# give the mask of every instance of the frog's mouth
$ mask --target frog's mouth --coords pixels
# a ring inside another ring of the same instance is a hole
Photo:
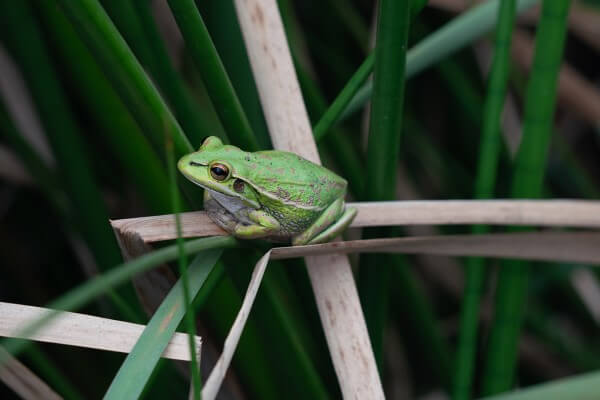
[[[222,185],[216,185],[216,187],[212,187],[205,182],[201,182],[190,176],[184,174],[188,180],[210,193],[213,198],[224,208],[233,213],[242,208],[248,208],[259,209],[260,205],[254,201],[242,197],[237,193],[230,190],[229,187]]]

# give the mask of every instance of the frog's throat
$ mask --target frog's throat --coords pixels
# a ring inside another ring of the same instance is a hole
[[[209,191],[213,196],[218,198],[220,200],[217,200],[220,204],[226,208],[224,202],[231,203],[242,204],[248,207],[255,209],[260,209],[260,204],[255,201],[250,200],[243,197],[239,194],[237,192],[231,191],[228,187],[224,186],[215,185],[214,187],[205,183],[201,183],[195,180],[190,177],[187,177],[190,181],[204,189]],[[228,197],[230,200],[226,200]]]
[[[221,207],[226,210],[237,219],[247,224],[252,224],[251,220],[247,219],[247,212],[243,211],[251,208],[245,202],[240,199],[236,197],[228,196],[219,192],[214,191],[209,189],[204,189],[209,193],[211,198]]]

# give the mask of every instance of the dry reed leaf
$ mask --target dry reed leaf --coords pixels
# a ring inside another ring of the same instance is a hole
[[[63,398],[58,394],[28,368],[23,364],[7,352],[0,346],[0,359],[3,360],[0,369],[0,381],[10,388],[23,399],[28,400],[36,400],[40,399],[51,400],[58,400]]]
[[[126,353],[130,352],[144,329],[144,325],[70,312],[60,312],[51,320],[31,335],[23,336],[22,332],[33,322],[54,311],[49,309],[31,306],[0,302],[0,336],[26,339],[103,350]],[[176,360],[190,361],[188,335],[183,333],[175,333],[164,352],[163,357]],[[196,348],[201,349],[201,338],[196,336]]]
[[[173,214],[146,217],[130,218],[110,221],[111,225],[115,231],[117,233],[125,239],[133,235],[139,235],[139,239],[147,243],[175,239],[176,237],[176,226]],[[190,212],[181,213],[181,234],[183,238],[192,237],[198,237],[222,235],[229,234],[212,222],[205,212],[201,211]],[[122,252],[126,249],[121,245]],[[137,251],[134,256],[139,255]]]
[[[590,264],[600,264],[600,233],[580,232],[544,232],[534,233],[521,233],[468,235],[446,235],[423,237],[411,237],[376,239],[350,241],[301,246],[276,247],[272,249],[272,259],[284,259],[312,255],[329,254],[333,252],[350,253],[391,253],[457,256],[474,256],[498,258],[506,258]]]
[[[403,201],[348,203],[349,207],[358,208],[358,213],[350,227],[396,226],[403,225],[468,225],[473,224],[551,226],[562,226],[586,228],[600,228],[600,202],[581,200],[419,200],[417,201]],[[113,228],[122,236],[138,235],[146,243],[176,239],[176,230],[173,215],[164,215],[115,220],[111,221]],[[228,234],[213,223],[203,211],[181,213],[182,237],[198,237]]]
[[[235,5],[262,106],[275,149],[294,152],[312,161],[320,163],[310,124],[294,69],[283,26],[275,0],[236,0]],[[345,398],[361,398],[378,399],[384,396],[354,280],[347,257],[340,255],[330,255],[321,257],[307,257],[305,261],[332,359],[342,393]]]
[[[600,227],[600,202],[583,200],[421,200],[417,201],[399,201],[351,203],[347,205],[358,209],[358,213],[351,226],[356,227],[379,226],[412,225],[483,224],[496,225],[526,225],[549,226]]]
[[[225,340],[222,353],[210,374],[202,390],[202,398],[205,400],[211,400],[215,399],[223,381],[240,338],[256,296],[270,257],[272,251],[268,251],[257,263],[254,270],[240,309],[235,319]],[[193,393],[190,393],[190,399],[193,399]]]

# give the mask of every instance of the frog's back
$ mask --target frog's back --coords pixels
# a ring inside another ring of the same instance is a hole
[[[246,173],[250,182],[258,191],[274,200],[286,203],[291,203],[308,208],[315,208],[319,209],[344,195],[347,184],[345,180],[327,169],[311,162],[293,153],[278,151],[262,151],[253,153],[246,153],[245,162]]]

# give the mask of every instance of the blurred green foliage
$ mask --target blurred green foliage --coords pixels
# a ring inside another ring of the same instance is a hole
[[[165,143],[172,143],[175,157],[195,149],[204,136],[217,135],[247,150],[268,149],[271,144],[232,0],[170,0],[161,5],[147,0],[26,0],[0,3],[0,41],[3,59],[13,62],[33,106],[15,100],[15,86],[3,83],[0,95],[0,149],[14,155],[27,174],[25,179],[7,161],[2,167],[0,195],[0,260],[5,275],[0,280],[0,301],[44,305],[57,298],[72,300],[57,305],[84,306],[83,312],[134,321],[147,320],[126,274],[141,266],[135,262],[123,264],[108,218],[112,219],[172,212]],[[587,82],[598,82],[600,55],[584,39],[568,33],[562,58],[565,9],[552,11],[552,0],[544,0],[546,23],[537,31],[535,68],[531,74],[509,60],[508,36],[514,26],[508,9],[535,2],[502,0],[504,22],[487,54],[480,46],[469,45],[450,55],[446,54],[484,26],[467,19],[456,28],[441,30],[455,15],[417,0],[410,2],[381,1],[383,17],[369,0],[278,1],[306,104],[325,165],[349,179],[349,195],[358,200],[444,199],[536,196],[598,199],[600,176],[597,154],[600,143],[593,124],[564,103],[555,114],[552,106],[559,60],[568,60]],[[442,258],[362,256],[356,277],[387,397],[416,397],[462,385],[456,399],[507,390],[548,380],[598,368],[598,322],[569,278],[581,267],[550,265],[546,268],[514,269],[513,280],[500,274],[500,310],[523,313],[524,327],[512,320],[510,332],[499,330],[491,342],[481,325],[479,299],[495,288],[484,280],[496,263],[484,259],[467,267],[467,291],[463,294],[462,260],[451,260],[455,268],[418,268],[449,264]],[[306,272],[300,260],[272,263],[267,271],[223,391],[224,398],[340,398],[340,393]],[[204,343],[201,370],[204,382],[239,307],[253,267],[265,246],[220,238],[210,244],[227,248],[193,301]],[[66,399],[102,397],[125,357],[57,346],[35,345],[21,359]],[[186,397],[188,380],[170,361],[160,361],[141,396],[145,398]],[[504,89],[509,92],[523,121],[525,138],[515,163],[500,134]],[[177,178],[183,210],[200,209],[202,191]],[[521,333],[543,346],[546,365],[527,352],[515,363]],[[491,83],[481,68],[482,58],[499,58]],[[41,122],[41,139],[22,118],[32,115]],[[442,227],[440,233],[483,232],[482,228]],[[98,287],[91,278],[97,272],[112,284]],[[374,68],[373,88],[358,89]],[[175,246],[158,251],[169,255],[160,262],[177,258]],[[407,234],[399,229],[365,234],[373,236]],[[456,324],[463,307],[469,307],[467,322]],[[39,145],[47,145],[54,161],[48,161]],[[0,62],[0,74],[9,77],[7,61]],[[87,288],[85,302],[71,296]],[[206,242],[187,242],[198,251]],[[371,115],[363,106],[373,96]],[[487,20],[496,22],[497,14],[488,12]],[[346,106],[356,89],[360,97]],[[89,296],[107,292],[92,303]],[[479,144],[484,136],[491,149]],[[117,281],[125,284],[108,292]],[[478,372],[486,364],[486,377]]]

